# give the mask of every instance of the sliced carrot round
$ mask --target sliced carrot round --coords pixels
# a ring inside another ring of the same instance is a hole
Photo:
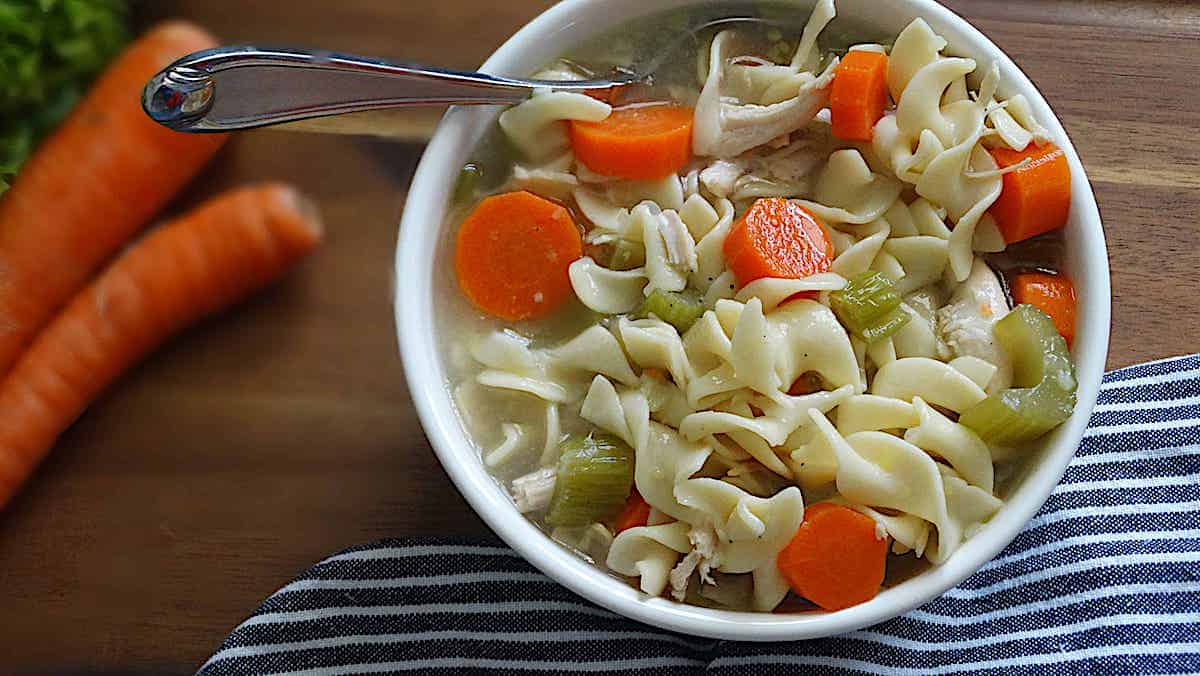
[[[457,235],[455,265],[460,289],[480,309],[504,320],[517,321],[545,316],[562,305],[573,293],[568,273],[569,265],[582,256],[582,242],[580,232],[567,209],[560,205],[525,191],[494,195],[483,200],[462,224]]]
[[[888,92],[887,82],[888,56],[881,53],[855,50],[848,53],[837,66],[830,91],[831,133],[836,137],[849,140],[871,141],[875,124],[882,118],[887,104]]]
[[[826,502],[806,506],[803,522],[791,542],[782,550],[777,559],[778,568],[794,592],[827,610],[840,610],[870,600],[878,593],[884,578],[888,543],[886,537],[878,538],[876,524],[873,519],[847,507]]]
[[[1030,163],[1004,175],[1001,196],[989,209],[1005,241],[1009,244],[1027,239],[1064,226],[1068,219],[1071,200],[1071,175],[1069,165],[1064,152],[1053,143],[1038,145],[1032,143],[1021,152],[1001,147],[990,151],[1000,168],[1006,168],[1028,159]]]
[[[740,287],[760,278],[783,278],[796,279],[829,271],[834,254],[834,248],[827,232],[816,218],[795,201],[779,198],[764,198],[756,201],[731,229],[724,243],[724,251],[728,267],[732,270]]]
[[[570,123],[572,145],[576,158],[590,170],[599,174],[633,180],[656,180],[674,174],[684,167],[691,159],[692,130],[694,111],[690,108],[667,104],[643,104],[614,110],[607,119],[597,122],[574,121]]]

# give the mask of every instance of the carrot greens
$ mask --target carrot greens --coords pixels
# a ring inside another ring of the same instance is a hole
[[[0,0],[0,194],[6,190],[11,180],[38,142],[63,119],[91,81],[129,39],[127,24],[128,9],[125,0]]]

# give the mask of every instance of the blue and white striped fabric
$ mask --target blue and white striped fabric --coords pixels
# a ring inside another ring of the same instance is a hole
[[[1066,477],[1040,513],[999,557],[957,588],[919,610],[873,628],[830,639],[776,644],[754,644],[696,639],[646,627],[589,604],[534,570],[512,551],[497,544],[441,539],[393,540],[354,548],[324,560],[268,599],[199,670],[201,675],[393,673],[513,673],[558,672],[674,674],[712,673],[947,674],[1053,673],[1122,674],[1200,673],[1200,354],[1127,368],[1108,374],[1090,429]]]

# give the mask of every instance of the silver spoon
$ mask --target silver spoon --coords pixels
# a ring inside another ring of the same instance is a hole
[[[734,17],[711,21],[690,30],[638,72],[617,70],[609,78],[578,81],[543,81],[500,77],[476,72],[464,72],[330,52],[238,46],[206,50],[183,57],[153,77],[143,91],[143,108],[152,119],[174,130],[188,132],[224,132],[306,121],[304,129],[340,133],[369,132],[380,118],[357,116],[351,126],[330,117],[422,105],[516,105],[540,89],[588,93],[614,103],[630,102],[651,97],[656,71],[683,47],[697,40],[703,32],[742,24],[777,25],[761,18]]]

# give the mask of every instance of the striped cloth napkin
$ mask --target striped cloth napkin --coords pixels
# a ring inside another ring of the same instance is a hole
[[[1043,509],[1005,551],[966,582],[922,608],[872,628],[822,640],[768,644],[708,640],[678,635],[639,624],[589,604],[547,578],[499,543],[445,539],[389,540],[353,548],[324,560],[267,599],[255,613],[238,627],[198,672],[204,676],[261,674],[440,673],[645,673],[998,674],[1002,673],[1105,674],[1200,673],[1200,354],[1127,368],[1107,374],[1093,419],[1073,465]]]

